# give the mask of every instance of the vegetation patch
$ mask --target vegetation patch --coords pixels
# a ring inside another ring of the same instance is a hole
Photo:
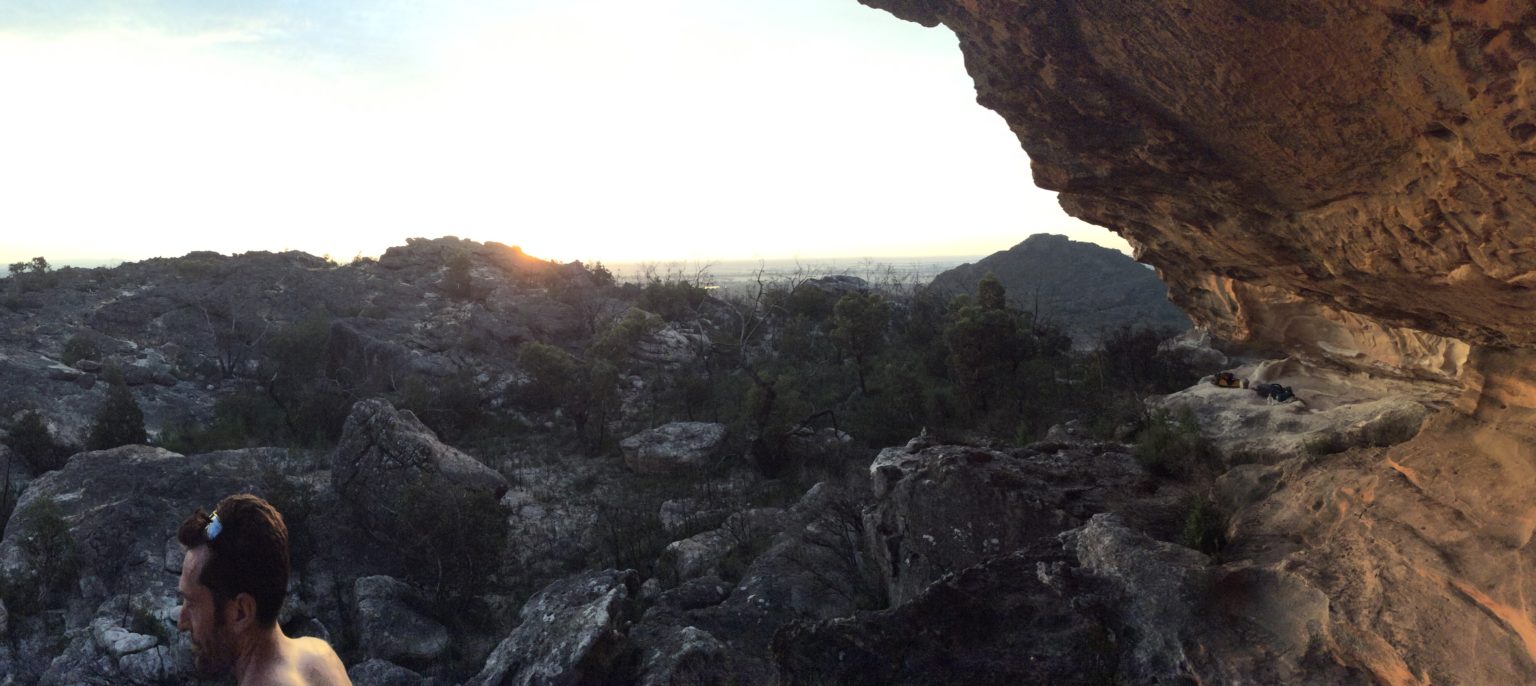
[[[1134,454],[1138,461],[1151,472],[1163,476],[1188,476],[1196,467],[1209,463],[1214,453],[1208,442],[1201,435],[1193,411],[1185,407],[1172,414],[1162,408],[1152,412],[1136,439]]]
[[[1203,496],[1197,496],[1191,500],[1186,512],[1181,539],[1183,545],[1209,555],[1217,554],[1226,544],[1226,518],[1209,499]]]

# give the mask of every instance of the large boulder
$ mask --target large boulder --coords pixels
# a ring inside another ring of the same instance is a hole
[[[1431,412],[1431,408],[1451,400],[1451,389],[1443,384],[1367,376],[1309,364],[1294,357],[1242,365],[1230,371],[1253,386],[1269,382],[1292,388],[1297,399],[1278,404],[1249,389],[1218,387],[1206,379],[1194,386],[1152,401],[1175,416],[1188,412],[1198,426],[1201,434],[1229,464],[1261,463],[1270,464],[1294,457],[1337,453],[1353,447],[1389,445],[1412,439]]]
[[[1041,545],[995,558],[942,579],[896,608],[844,618],[789,624],[775,636],[773,651],[782,685],[838,684],[855,685],[917,684],[1042,685],[1132,683],[1116,680],[1118,661],[1110,630],[1089,610],[1072,601],[1058,580],[1037,570],[1062,568],[1072,560],[1058,545]]]
[[[386,576],[359,577],[354,583],[356,606],[356,629],[360,646],[367,657],[402,664],[429,664],[443,655],[449,645],[449,634],[442,624],[418,612],[412,605],[421,605],[421,598],[411,587],[399,580]]]
[[[584,572],[553,583],[529,599],[520,612],[521,624],[493,650],[481,672],[467,683],[476,686],[518,686],[595,683],[603,683],[609,678],[609,670],[626,650],[625,630],[632,599],[639,589],[640,579],[634,571],[605,570]]]
[[[940,577],[1083,524],[1093,514],[1121,508],[1135,497],[1139,510],[1152,520],[1168,520],[1178,515],[1146,503],[1157,486],[1121,443],[1065,442],[1044,443],[1011,452],[952,445],[927,446],[916,440],[909,447],[884,449],[870,467],[876,500],[863,519],[892,603],[899,604],[915,597]],[[1165,498],[1171,511],[1178,498],[1172,492]],[[1148,521],[1148,526],[1168,528],[1166,521]]]
[[[341,438],[332,455],[332,482],[338,495],[358,512],[369,526],[386,534],[396,531],[400,524],[400,505],[407,488],[422,488],[434,494],[476,492],[498,500],[508,491],[508,482],[502,475],[460,451],[439,441],[434,433],[409,411],[397,410],[384,399],[367,399],[356,403],[346,421]]]
[[[713,464],[725,440],[726,430],[724,424],[703,422],[673,422],[624,438],[620,444],[626,465],[634,472],[648,474],[669,474],[701,470]]]
[[[778,684],[768,647],[777,631],[794,620],[838,618],[883,605],[882,581],[866,554],[857,498],[849,492],[820,483],[808,491],[797,504],[783,511],[759,511],[752,517],[729,521],[721,533],[731,544],[724,554],[739,564],[724,564],[724,558],[709,558],[737,581],[728,588],[718,577],[707,575],[693,578],[662,594],[629,634],[640,665],[632,680],[644,684],[696,683],[707,684]],[[662,572],[677,561],[671,550],[663,555]]]

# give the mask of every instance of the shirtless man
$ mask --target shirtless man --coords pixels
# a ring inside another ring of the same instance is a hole
[[[270,504],[253,495],[233,495],[220,502],[212,515],[199,509],[181,524],[177,537],[185,551],[178,588],[182,603],[178,624],[180,630],[189,633],[199,670],[211,676],[231,672],[242,686],[278,686],[347,685],[351,683],[340,660],[325,641],[314,638],[288,638],[276,623],[286,592],[289,570],[288,535],[282,517]]]

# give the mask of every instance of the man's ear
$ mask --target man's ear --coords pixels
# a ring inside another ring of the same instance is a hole
[[[226,623],[239,634],[256,625],[256,603],[254,597],[248,593],[239,593],[226,604]]]

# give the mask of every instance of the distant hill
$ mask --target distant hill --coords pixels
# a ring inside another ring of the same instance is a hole
[[[1166,327],[1181,331],[1192,327],[1186,315],[1167,300],[1167,287],[1156,277],[1155,272],[1120,252],[1089,243],[1073,241],[1062,235],[1037,234],[1008,250],[997,252],[975,263],[959,266],[937,275],[928,287],[941,293],[974,295],[978,281],[990,272],[1005,286],[1011,306],[1034,312],[1035,308],[1045,320],[1064,329],[1073,338],[1075,348],[1094,347],[1103,333],[1124,324]]]

